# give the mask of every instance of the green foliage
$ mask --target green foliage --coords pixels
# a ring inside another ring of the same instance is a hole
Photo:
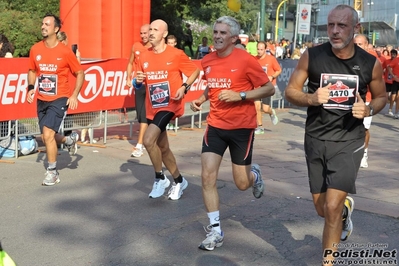
[[[0,0],[0,33],[4,34],[13,45],[15,49],[13,56],[16,57],[24,57],[29,56],[30,47],[35,43],[41,39],[40,29],[42,18],[46,13],[52,13],[59,16],[59,0]]]

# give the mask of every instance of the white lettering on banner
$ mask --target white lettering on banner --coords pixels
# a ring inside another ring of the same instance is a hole
[[[4,75],[0,75],[0,87],[1,105],[10,105],[20,103],[18,102],[24,103],[26,99],[27,78],[27,74],[10,74],[6,76]]]
[[[130,88],[125,88],[126,82],[126,71],[107,71],[105,74],[102,67],[98,66],[92,66],[85,71],[85,79],[88,83],[86,87],[82,88],[81,92],[78,97],[78,100],[83,103],[88,103],[92,101],[96,98],[101,94],[103,98],[104,97],[123,96],[128,96],[132,94],[133,90]]]

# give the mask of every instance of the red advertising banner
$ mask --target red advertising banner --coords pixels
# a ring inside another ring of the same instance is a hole
[[[126,86],[126,73],[127,59],[107,59],[109,60],[87,61],[81,63],[85,73],[85,81],[78,97],[79,105],[76,110],[68,110],[68,113],[79,113],[103,110],[109,110],[123,108],[135,108],[134,89]],[[14,58],[10,59],[2,58],[0,61],[0,121],[13,120],[27,118],[36,117],[36,102],[29,104],[26,100],[27,86],[28,58]],[[206,88],[206,82],[201,79],[203,73],[201,70],[201,75],[193,84],[184,99],[184,102],[190,102],[200,96]],[[70,85],[72,91],[75,84],[74,78],[71,73]],[[201,67],[200,61],[193,61],[200,67]]]

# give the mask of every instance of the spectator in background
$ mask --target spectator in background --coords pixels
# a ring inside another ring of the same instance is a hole
[[[251,55],[256,56],[257,54],[257,43],[256,36],[254,34],[250,34],[248,44],[247,42],[246,49]]]
[[[2,34],[0,34],[0,58],[11,58],[13,57],[14,49],[13,45],[11,44],[6,36]]]
[[[186,25],[186,31],[184,32],[184,36],[185,38],[183,46],[183,50],[185,50],[185,48],[187,45],[190,51],[191,57],[191,58],[194,57],[194,53],[192,48],[193,42],[193,38],[192,33],[191,26],[188,22]]]
[[[203,37],[202,40],[202,44],[198,46],[198,48],[196,52],[195,58],[197,59],[201,59],[206,55],[210,53],[211,51],[210,47],[208,45],[208,39],[207,37]]]
[[[241,40],[239,37],[235,42],[235,47],[241,49],[246,50],[246,46],[244,44],[243,45]]]
[[[170,46],[175,47],[177,46],[177,38],[173,35],[168,35],[166,39],[166,44]]]

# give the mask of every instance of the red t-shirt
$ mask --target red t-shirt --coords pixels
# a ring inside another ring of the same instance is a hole
[[[245,128],[252,129],[257,127],[256,116],[256,111],[254,107],[254,101],[250,100],[246,100],[237,102],[228,102],[219,101],[218,96],[221,90],[232,90],[236,92],[242,92],[249,91],[266,84],[269,80],[266,74],[260,66],[256,59],[246,51],[241,49],[235,48],[231,54],[223,58],[218,57],[217,53],[212,53],[203,58],[201,62],[204,72],[203,78],[207,81],[207,85],[209,89],[208,94],[210,105],[210,112],[207,119],[208,124],[216,128],[228,130]]]
[[[69,83],[68,85],[69,72],[76,73],[82,69],[75,55],[70,48],[59,42],[57,46],[50,48],[46,47],[43,41],[34,44],[30,51],[29,62],[29,69],[35,70],[38,77],[38,99],[45,101],[53,101],[58,98],[65,97],[69,98],[71,94]]]
[[[389,64],[386,64],[392,68],[392,71],[393,75],[398,76],[399,76],[399,57],[394,58]]]
[[[133,46],[133,50],[135,55],[134,59],[134,62],[133,67],[134,65],[133,73],[136,71],[141,70],[140,67],[141,54],[145,52],[150,50],[152,48],[150,47],[145,47],[142,42],[135,42]]]
[[[166,45],[166,50],[159,54],[155,54],[151,49],[147,52],[141,54],[140,61],[141,69],[146,73],[146,87],[147,91],[146,96],[146,115],[147,119],[153,120],[156,113],[160,111],[167,111],[174,112],[175,114],[174,118],[179,117],[184,114],[184,108],[182,100],[176,101],[171,99],[176,93],[183,83],[182,73],[189,78],[198,68],[182,50]]]
[[[276,72],[281,70],[281,67],[277,60],[274,56],[266,54],[264,58],[262,58],[256,57],[259,63],[268,76],[273,76],[275,73]],[[272,85],[276,85],[276,79],[273,79],[272,83],[274,84]]]
[[[384,77],[385,83],[390,84],[394,83],[393,82],[393,78],[389,73],[387,66],[391,63],[392,59],[391,58],[384,60],[383,66],[382,66],[385,71],[384,72]]]

